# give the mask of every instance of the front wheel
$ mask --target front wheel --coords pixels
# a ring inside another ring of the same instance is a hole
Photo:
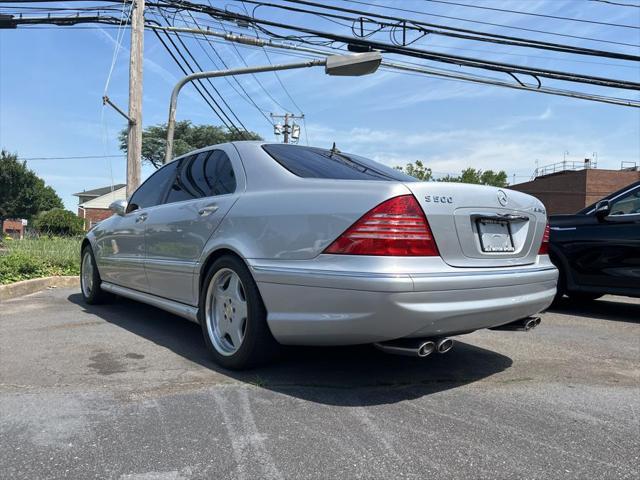
[[[81,257],[80,280],[81,292],[86,303],[91,304],[98,304],[104,302],[109,294],[100,288],[101,281],[99,273],[92,250],[90,246],[86,246],[82,251]]]
[[[236,257],[224,256],[215,261],[207,273],[200,295],[199,315],[205,341],[216,362],[228,369],[244,369],[253,367],[271,360],[278,351],[278,346],[269,329],[266,320],[266,311],[256,284],[244,263]]]

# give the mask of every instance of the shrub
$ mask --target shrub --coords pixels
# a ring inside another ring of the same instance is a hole
[[[38,238],[11,241],[6,243],[4,248],[0,250],[0,285],[33,278],[57,275],[78,275],[80,263],[80,238],[54,238],[42,237]]]
[[[42,233],[51,235],[74,236],[82,234],[84,230],[84,221],[72,212],[64,209],[55,208],[55,209],[40,213],[35,220],[35,227]]]

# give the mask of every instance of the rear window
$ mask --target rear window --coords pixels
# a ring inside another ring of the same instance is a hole
[[[263,144],[263,149],[281,165],[292,173],[303,178],[311,178],[359,180],[403,181],[401,182],[416,181],[416,179],[399,171],[374,161],[357,155],[318,148],[284,144]]]

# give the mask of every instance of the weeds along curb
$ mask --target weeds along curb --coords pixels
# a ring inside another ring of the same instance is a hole
[[[52,276],[50,277],[38,278],[22,281],[0,286],[0,302],[37,292],[46,288],[65,287],[79,287],[79,276]]]

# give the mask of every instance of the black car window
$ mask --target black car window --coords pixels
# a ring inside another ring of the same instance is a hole
[[[185,158],[180,163],[176,177],[165,203],[170,203],[235,192],[236,185],[235,175],[229,158],[222,150],[213,150]]]
[[[126,212],[128,213],[138,209],[151,207],[160,204],[169,186],[173,180],[176,171],[177,163],[172,162],[161,168],[152,174],[134,193],[128,203]]]
[[[292,173],[303,178],[312,178],[360,180],[403,181],[401,182],[418,181],[413,177],[405,174],[400,171],[381,164],[372,160],[356,155],[317,148],[283,144],[263,144],[263,149],[281,165]]]
[[[611,203],[610,215],[617,215],[640,214],[640,188],[636,188],[627,194],[617,199]]]

